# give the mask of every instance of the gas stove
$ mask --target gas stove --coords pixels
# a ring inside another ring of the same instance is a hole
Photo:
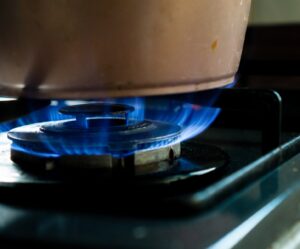
[[[299,24],[287,24],[295,21],[290,4],[272,1],[272,7],[265,3],[253,1],[253,12],[244,42],[251,1],[170,1],[110,0],[92,1],[26,1],[2,1],[0,7],[0,95],[0,164],[0,248],[173,248],[177,249],[204,248],[299,248],[300,143],[299,86]],[[258,5],[280,9],[289,16],[271,16]]]
[[[299,159],[300,139],[294,127],[287,127],[288,117],[284,115],[284,130],[282,130],[282,93],[270,90],[239,88],[239,84],[231,88],[159,97],[147,97],[142,100],[130,99],[116,104],[114,100],[81,102],[72,101],[2,100],[3,110],[18,110],[18,112],[5,111],[2,116],[0,180],[2,226],[0,230],[0,238],[9,249],[27,246],[69,248],[196,248],[209,247],[220,248],[269,246],[297,221],[297,197],[299,193]],[[165,110],[179,111],[178,121],[167,118]],[[178,125],[187,108],[198,115],[187,118]],[[191,120],[205,124],[197,132],[191,124]],[[158,121],[153,118],[157,116],[156,107],[164,117]],[[285,218],[278,224],[278,219],[283,213]],[[143,112],[138,108],[143,102]],[[288,97],[285,91],[283,101]]]

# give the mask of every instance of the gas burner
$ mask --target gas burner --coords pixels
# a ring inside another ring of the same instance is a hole
[[[115,172],[124,172],[135,175],[144,175],[164,171],[170,169],[174,160],[180,156],[180,144],[177,142],[181,132],[181,128],[177,125],[149,120],[142,121],[130,120],[129,113],[134,111],[133,107],[125,105],[102,103],[92,103],[81,105],[63,107],[60,111],[61,113],[75,116],[75,119],[39,123],[15,128],[8,133],[8,138],[12,140],[11,153],[11,159],[16,163],[21,165],[29,164],[43,170],[57,170],[64,168],[96,169],[101,170],[110,175]]]

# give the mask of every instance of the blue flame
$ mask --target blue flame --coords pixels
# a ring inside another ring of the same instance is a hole
[[[180,136],[176,142],[181,142],[192,138],[200,134],[209,127],[219,114],[221,110],[218,108],[203,106],[175,101],[169,101],[167,104],[163,101],[160,108],[155,110],[148,110],[145,116],[147,119],[154,120],[158,120],[169,123],[179,125],[183,128]]]
[[[65,101],[52,101],[51,105],[49,107],[43,108],[37,111],[34,111],[27,115],[19,118],[20,119],[5,122],[1,123],[0,128],[0,132],[6,132],[16,127],[18,127],[30,124],[37,123],[45,121],[53,121],[66,119],[70,118],[70,116],[64,115],[59,113],[59,109],[64,106],[65,106]]]
[[[172,139],[154,143],[146,148],[151,149],[165,146],[174,143],[181,142],[194,137],[202,133],[216,118],[220,112],[220,109],[212,107],[222,89],[218,89],[196,94],[201,100],[201,105],[197,104],[199,99],[195,100],[190,97],[186,99],[174,99],[171,95],[170,97],[154,99],[148,98],[134,98],[108,99],[104,101],[112,103],[127,104],[135,107],[135,111],[129,115],[129,119],[134,121],[151,120],[159,121],[167,123],[179,125],[182,129],[180,135],[176,137],[176,140]],[[0,126],[0,132],[6,132],[13,128],[26,125],[31,124],[49,121],[68,120],[72,119],[73,117],[59,113],[59,109],[67,105],[72,105],[86,103],[86,101],[67,101],[57,100],[52,102],[50,106],[37,111],[13,121],[2,123]],[[92,155],[102,153],[102,151],[79,146],[73,146],[70,144],[62,144],[54,148],[52,144],[44,140],[43,142],[48,151],[45,153],[15,145],[14,149],[36,155],[47,157],[57,157],[61,155]],[[131,153],[134,151],[124,151],[122,155]],[[94,102],[90,100],[88,103]]]

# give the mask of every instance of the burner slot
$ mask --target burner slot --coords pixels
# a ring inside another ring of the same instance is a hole
[[[86,116],[84,115],[77,115],[76,118],[77,124],[84,129],[88,129],[89,127],[88,121]]]

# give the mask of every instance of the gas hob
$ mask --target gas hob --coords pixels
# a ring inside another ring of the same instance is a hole
[[[44,171],[33,171],[29,161],[20,164],[11,162],[11,143],[7,138],[7,132],[1,133],[1,148],[0,181],[2,225],[0,237],[5,245],[16,248],[24,245],[50,247],[54,245],[60,248],[70,247],[91,248],[191,248],[212,246],[216,248],[246,247],[253,237],[263,245],[269,245],[274,237],[281,235],[296,219],[295,201],[299,191],[298,181],[300,169],[298,165],[300,140],[297,136],[297,132],[289,131],[281,132],[281,99],[279,94],[274,91],[232,88],[221,91],[213,107],[222,109],[221,113],[212,126],[198,136],[181,143],[180,157],[167,161],[173,165],[170,169],[150,174],[135,176],[127,174],[125,178],[119,175],[102,177],[96,171],[79,171],[75,173],[68,168],[61,172],[53,172],[46,167]],[[274,220],[289,209],[289,216],[279,225],[274,226]],[[201,104],[197,93],[188,95],[193,104]],[[152,103],[156,103],[167,97],[153,97],[146,100]],[[186,95],[176,95],[171,98],[179,100],[186,99]],[[260,233],[260,229],[267,229],[270,236]],[[39,102],[40,106],[29,104],[39,109],[47,104]],[[28,112],[23,102],[22,115]],[[18,102],[10,102],[11,106],[15,106]]]

